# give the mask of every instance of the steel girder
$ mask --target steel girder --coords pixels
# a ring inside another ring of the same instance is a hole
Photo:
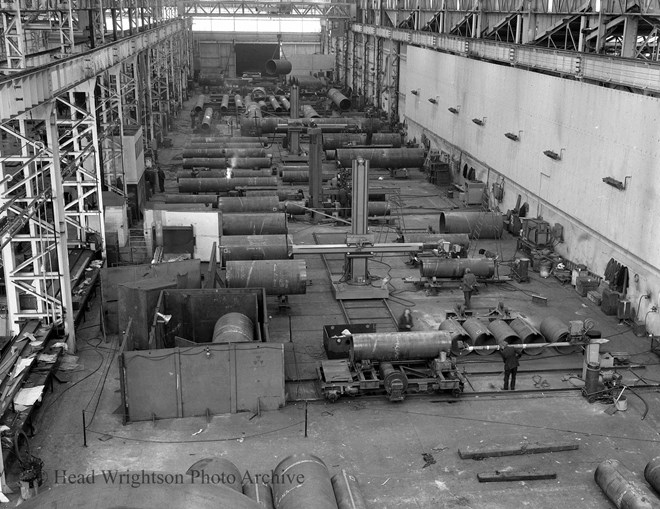
[[[183,8],[185,15],[223,17],[259,17],[263,16],[272,17],[276,16],[283,17],[308,17],[331,18],[351,18],[350,11],[351,5],[347,3],[317,2],[296,2],[262,1],[209,1],[200,0],[196,1],[183,1]]]

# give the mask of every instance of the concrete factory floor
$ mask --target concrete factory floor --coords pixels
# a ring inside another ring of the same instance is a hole
[[[345,323],[320,256],[308,258],[308,294],[291,296],[289,313],[281,313],[274,298],[269,299],[271,341],[286,343],[288,406],[278,411],[220,416],[141,422],[122,425],[116,356],[118,337],[103,339],[99,325],[99,298],[78,332],[78,369],[58,375],[69,383],[55,385],[54,394],[47,394],[35,425],[37,433],[31,442],[32,453],[44,461],[50,487],[56,480],[56,471],[77,474],[110,469],[153,470],[183,473],[195,462],[208,456],[224,456],[249,474],[268,473],[286,456],[300,452],[314,453],[324,460],[333,474],[343,467],[358,477],[370,508],[578,508],[613,507],[593,480],[594,469],[603,459],[616,458],[640,475],[647,462],[659,453],[659,398],[655,384],[660,383],[660,368],[649,339],[636,337],[628,325],[602,313],[598,307],[552,277],[545,280],[532,271],[530,283],[511,282],[485,285],[473,299],[474,312],[485,314],[500,303],[538,323],[545,316],[554,315],[565,321],[590,318],[609,341],[601,350],[630,353],[630,366],[616,369],[648,405],[628,391],[628,411],[606,414],[609,405],[587,402],[580,394],[582,355],[523,356],[516,392],[502,392],[502,363],[499,357],[471,354],[460,359],[459,366],[469,376],[465,394],[458,400],[439,394],[408,397],[403,403],[390,403],[383,397],[343,399],[331,404],[320,398],[315,384],[316,366],[323,356],[322,325]],[[369,265],[374,284],[389,276],[390,305],[397,315],[406,307],[412,308],[415,330],[433,330],[462,301],[462,293],[455,284],[431,296],[408,281],[419,277],[418,270],[406,265],[406,256],[384,256]],[[426,182],[422,173],[415,170],[408,179],[392,179],[385,171],[374,171],[371,185],[399,190],[405,228],[437,227],[439,208],[457,208],[458,200],[446,198],[444,190]],[[547,454],[495,458],[479,461],[459,459],[458,448],[492,445],[513,446],[533,442],[579,443],[577,450]],[[510,469],[547,470],[557,472],[556,480],[479,483],[476,474]],[[174,148],[160,151],[159,160],[170,171],[190,133],[188,114],[192,98],[173,127]],[[343,233],[347,228],[296,220],[289,224],[294,243],[313,243],[312,233]],[[513,259],[517,241],[507,234],[501,243],[502,259]],[[373,225],[382,242],[395,238],[389,225]],[[83,409],[87,419],[87,447],[83,447]],[[530,295],[547,297],[547,307],[534,303]],[[496,251],[496,241],[482,241],[478,246]],[[304,436],[306,407],[308,412],[308,437]],[[174,181],[168,178],[167,189],[175,191]]]

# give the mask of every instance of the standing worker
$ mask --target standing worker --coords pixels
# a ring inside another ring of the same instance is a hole
[[[157,171],[159,183],[159,188],[161,193],[165,193],[165,184],[166,176],[164,170],[160,167],[158,167],[158,171]]]
[[[519,364],[519,358],[523,351],[518,352],[505,341],[500,344],[500,353],[504,362],[504,381],[503,390],[509,390],[509,379],[510,381],[510,389],[515,390],[517,371]]]
[[[471,297],[477,286],[477,281],[475,276],[472,272],[470,268],[466,268],[464,274],[462,281],[462,289],[464,294],[465,304],[466,309],[470,309],[471,303]]]
[[[398,327],[399,327],[399,331],[404,332],[412,330],[413,324],[413,319],[411,311],[409,308],[406,308],[403,313],[399,320]]]
[[[340,217],[346,219],[349,215],[349,194],[347,190],[343,187],[341,187],[338,192],[338,199],[340,207]]]

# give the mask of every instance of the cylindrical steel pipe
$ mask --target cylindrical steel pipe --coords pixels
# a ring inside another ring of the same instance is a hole
[[[287,200],[287,201],[280,202],[279,210],[287,214],[292,215],[305,215],[308,211],[306,207],[307,203],[303,200],[295,201]]]
[[[414,331],[412,332],[391,332],[360,334],[353,334],[350,340],[350,357],[355,361],[367,360],[394,361],[429,359],[440,357],[440,352],[450,352],[452,347],[452,340],[451,333],[444,331]]]
[[[422,259],[420,266],[420,276],[424,277],[457,278],[463,277],[466,268],[470,268],[473,274],[477,277],[487,278],[493,276],[495,269],[495,264],[494,260],[485,258],[433,258],[431,259]]]
[[[200,204],[217,205],[217,196],[212,194],[199,195],[183,194],[165,194],[165,203],[174,204],[178,203],[181,204],[195,203]]]
[[[279,208],[279,199],[276,197],[219,197],[217,200],[217,208],[225,214],[232,213],[236,213],[251,212],[255,213],[266,212],[278,212]]]
[[[367,142],[367,133],[327,133],[323,132],[323,150],[333,150],[353,145],[365,145]]]
[[[408,379],[404,372],[395,368],[390,362],[381,362],[379,366],[380,380],[382,380],[384,389],[388,395],[392,392],[393,386],[397,385],[401,386],[401,391],[404,393],[408,386]]]
[[[271,106],[275,112],[282,112],[282,107],[279,103],[274,95],[270,95],[268,99],[271,105]]]
[[[477,230],[479,238],[501,238],[504,226],[502,214],[496,212],[464,211],[462,212],[441,212],[439,222],[439,229],[440,233],[468,233],[472,239],[475,235]]]
[[[463,323],[463,327],[470,336],[472,340],[472,344],[476,347],[481,346],[497,346],[495,339],[491,334],[484,322],[476,318],[468,318]],[[495,350],[476,350],[477,353],[481,355],[490,355]]]
[[[278,182],[277,177],[252,177],[248,178],[180,178],[178,184],[180,193],[193,193],[197,192],[206,193],[224,192],[232,190],[238,187],[265,187],[269,186],[276,187]]]
[[[206,475],[209,479],[217,479],[216,483],[219,482],[231,488],[239,493],[242,493],[242,475],[234,463],[224,458],[218,457],[213,457],[200,460],[193,464],[186,472],[186,474],[192,483],[197,483],[201,484]]]
[[[261,107],[256,103],[252,102],[247,104],[245,114],[246,119],[249,120],[256,118],[260,119],[262,116]]]
[[[238,168],[266,168],[270,167],[272,163],[272,159],[269,157],[237,157],[228,157],[228,166]]]
[[[539,328],[541,333],[545,338],[547,342],[552,343],[565,342],[569,340],[569,335],[570,333],[567,325],[560,319],[553,316],[547,316],[541,322]],[[564,354],[568,354],[573,353],[579,350],[579,346],[562,346],[556,348],[557,352]]]
[[[282,173],[282,182],[287,183],[304,183],[309,181],[309,171],[287,171]],[[321,177],[324,182],[330,180],[337,175],[334,173],[329,173],[323,172]]]
[[[253,261],[230,261],[226,263],[226,274],[227,288],[264,288],[268,295],[305,294],[307,285],[306,270],[306,264],[304,260],[257,260]]]
[[[644,472],[644,476],[646,480],[656,491],[656,492],[660,493],[660,456],[659,456],[652,459],[646,466]]]
[[[303,116],[308,119],[315,119],[320,117],[320,116],[312,106],[308,105],[303,105]]]
[[[394,148],[400,148],[402,145],[402,137],[400,133],[380,133],[374,132],[371,137],[371,145],[390,145]]]
[[[277,196],[280,201],[295,200],[300,200],[305,196],[301,189],[299,193],[294,189],[283,189],[261,190],[249,190],[249,189],[244,192],[247,197],[270,196]]]
[[[338,507],[338,509],[367,509],[367,505],[359,485],[357,478],[343,469],[339,473],[335,474],[331,479]]]
[[[250,143],[255,143],[264,144],[269,142],[268,137],[262,136],[196,136],[190,139],[190,144],[199,144],[206,143],[228,145]]]
[[[290,110],[290,103],[288,99],[283,95],[279,97],[279,100],[282,105],[287,111]]]
[[[456,319],[446,319],[439,325],[439,330],[450,332],[452,343],[451,353],[456,356],[461,356],[470,353],[464,348],[473,344],[472,338]]]
[[[239,178],[262,177],[268,177],[272,175],[272,171],[268,168],[254,170],[256,169],[224,168],[226,169],[204,170],[199,171],[195,170],[180,170],[176,172],[177,180],[181,179],[190,178]]]
[[[221,112],[225,112],[228,110],[229,104],[229,96],[228,94],[224,94],[222,97],[222,99],[220,109]]]
[[[330,88],[327,93],[327,97],[331,99],[334,104],[342,111],[348,111],[351,107],[351,101],[343,94],[338,90],[334,88]]]
[[[290,83],[298,85],[300,88],[308,90],[319,90],[324,87],[324,83],[317,78],[312,76],[302,75],[290,76]]]
[[[251,92],[250,95],[252,100],[256,102],[257,102],[266,98],[266,91],[264,87],[254,87]]]
[[[261,508],[266,509],[275,509],[271,489],[269,485],[260,482],[248,481],[243,484],[243,494],[258,503]]]
[[[365,160],[370,160],[370,168],[417,168],[423,166],[425,158],[425,150],[421,148],[345,148],[336,150],[336,158],[345,168],[352,168],[352,161],[361,157]]]
[[[250,342],[254,340],[254,323],[249,317],[241,313],[235,312],[230,312],[220,317],[215,323],[212,339],[212,343],[225,343]]]
[[[223,264],[229,261],[262,260],[288,259],[288,240],[287,235],[236,235],[232,236],[222,236],[220,250],[222,256]]]
[[[459,245],[465,253],[469,250],[470,240],[468,234],[440,234],[418,233],[410,233],[404,232],[402,241],[408,243],[423,243],[425,248],[437,248],[442,245],[443,242],[448,242],[453,245]]]
[[[206,100],[206,98],[204,95],[200,95],[197,99],[196,103],[194,107],[194,111],[198,113],[202,111],[204,108],[204,104]]]
[[[377,202],[368,202],[368,216],[383,216],[390,215],[390,206],[389,202],[375,201]]]
[[[282,460],[275,468],[273,474],[272,491],[276,509],[338,509],[329,472],[324,462],[314,455],[302,453],[290,456]]]
[[[213,109],[209,107],[205,110],[201,125],[202,130],[210,130],[212,120],[213,116]]]
[[[260,146],[255,148],[247,147],[236,147],[228,148],[224,147],[220,148],[219,147],[207,148],[208,146],[203,147],[205,148],[189,147],[184,148],[182,155],[183,159],[192,158],[216,158],[239,157],[265,157],[267,153],[266,149]]]
[[[223,235],[274,235],[287,233],[286,217],[283,213],[225,213],[222,218],[222,223]]]
[[[504,320],[498,319],[488,322],[488,329],[494,337],[498,345],[504,341],[505,341],[509,344],[519,343],[521,338],[517,334]]]
[[[240,94],[235,94],[234,99],[235,105],[237,110],[243,108],[244,105],[243,100]]]
[[[521,339],[521,342],[525,344],[541,343],[545,342],[545,340],[540,332],[535,328],[526,320],[520,317],[518,317],[511,321],[510,326]],[[543,352],[543,348],[525,348],[525,353],[529,355],[537,355]]]
[[[597,467],[594,474],[594,479],[606,495],[618,509],[656,509],[660,508],[660,501],[656,495],[643,483],[638,480],[635,474],[617,460],[613,459],[608,459],[601,462]]]
[[[226,158],[186,158],[188,159],[183,159],[182,166],[184,169],[201,168],[208,168],[212,169],[225,168],[228,166]]]

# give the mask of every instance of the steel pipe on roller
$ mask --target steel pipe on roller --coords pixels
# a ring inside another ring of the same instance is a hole
[[[365,145],[367,142],[367,133],[327,133],[323,132],[323,150],[333,150],[353,145]]]
[[[461,246],[462,250],[466,252],[469,250],[470,243],[469,234],[440,234],[418,233],[410,233],[404,232],[403,237],[403,242],[410,243],[423,243],[425,248],[437,248],[444,242],[448,242],[453,245],[457,245]]]
[[[272,163],[272,159],[269,157],[228,157],[227,160],[229,164],[228,165],[235,168],[269,168]]]
[[[389,202],[375,201],[377,202],[368,202],[368,216],[383,216],[390,215],[390,206]]]
[[[510,326],[516,333],[521,338],[521,342],[525,344],[545,343],[545,340],[541,333],[526,320],[519,317],[511,321]],[[525,348],[525,353],[529,355],[538,355],[543,352],[544,348]]]
[[[279,208],[279,199],[275,197],[220,197],[217,200],[217,208],[225,214],[230,213],[257,212],[255,213],[266,212],[277,212]]]
[[[302,109],[303,113],[303,116],[308,119],[315,119],[320,117],[320,116],[312,106],[308,105],[304,105]]]
[[[264,87],[254,87],[251,92],[250,95],[253,101],[257,102],[266,98],[267,95]]]
[[[277,509],[338,509],[330,475],[324,462],[319,458],[310,454],[303,453],[292,455],[282,460],[274,469],[272,487],[274,504]]]
[[[287,229],[286,218],[285,214],[279,213],[228,213],[223,215],[222,219],[223,235],[268,235],[287,234]]]
[[[559,318],[552,316],[547,316],[541,322],[539,328],[546,341],[550,343],[555,343],[568,342],[570,333],[568,326]],[[556,347],[557,352],[563,354],[568,354],[576,352],[581,348],[576,345],[574,346],[564,346]]]
[[[494,337],[497,343],[500,344],[504,341],[510,344],[519,343],[521,339],[518,335],[504,320],[496,319],[488,323],[488,329]]]
[[[178,181],[179,193],[213,193],[230,191],[238,187],[276,187],[278,182],[277,177],[250,177],[246,178],[183,178]]]
[[[402,137],[400,133],[380,133],[374,132],[371,137],[371,145],[390,145],[394,148],[400,148],[402,145]]]
[[[252,320],[247,316],[241,313],[231,312],[220,317],[215,324],[212,339],[212,343],[225,343],[250,342],[254,340],[254,325]]]
[[[280,202],[290,200],[300,200],[303,195],[297,192],[293,189],[283,189],[261,190],[249,190],[249,189],[244,192],[247,197],[268,196],[277,196]]]
[[[217,196],[212,194],[201,195],[181,194],[165,194],[165,203],[174,204],[187,204],[193,203],[200,204],[217,205]]]
[[[439,221],[439,233],[468,233],[472,239],[480,222],[479,234],[479,238],[501,238],[504,226],[502,214],[495,212],[484,213],[480,211],[466,211],[462,212],[442,212]]]
[[[182,156],[184,159],[189,158],[215,158],[238,157],[265,157],[267,153],[266,149],[261,146],[252,148],[253,147],[241,147],[243,146],[229,148],[225,147],[219,148],[220,147],[206,148],[209,146],[200,148],[194,147],[188,147],[183,150]]]
[[[350,340],[350,357],[355,361],[370,360],[377,361],[397,361],[439,358],[441,352],[450,352],[452,347],[452,338],[450,333],[446,331],[415,331],[413,332],[391,332],[360,334],[353,334]]]
[[[241,95],[239,94],[235,94],[234,99],[235,105],[237,110],[243,108],[244,106],[243,100]]]
[[[479,346],[496,346],[496,341],[484,323],[476,318],[469,318],[463,322],[462,326],[472,339],[472,345],[476,347]],[[480,355],[487,355],[491,354],[496,350],[476,350],[476,353]]]
[[[647,487],[645,483],[639,481],[634,473],[616,459],[608,459],[601,462],[597,467],[594,474],[594,478],[597,484],[612,503],[619,509],[660,509],[660,501],[656,495]]]
[[[225,152],[223,148],[212,147],[212,149],[209,145],[205,145],[201,148],[195,148],[187,147],[183,149],[182,156],[184,159],[195,158],[225,158]]]
[[[279,203],[280,207],[279,208],[280,211],[290,215],[303,215],[307,213],[306,202],[303,200],[292,201],[288,200]]]
[[[213,109],[209,107],[205,110],[201,125],[202,130],[210,130],[212,120],[213,116]]]
[[[229,96],[228,94],[224,94],[222,97],[222,99],[220,109],[221,112],[225,112],[228,110],[229,104]]]
[[[330,88],[327,93],[327,97],[332,100],[333,103],[342,111],[348,111],[351,107],[351,101],[343,94],[338,90],[334,88]]]
[[[228,147],[223,149],[227,158],[231,158],[235,157],[242,158],[260,158],[267,157],[270,161],[272,156],[268,153],[266,149],[261,147],[257,148],[245,147],[238,146],[236,147]]]
[[[446,319],[439,325],[439,330],[446,331],[450,333],[452,341],[451,353],[456,356],[466,355],[469,351],[465,350],[465,346],[471,346],[473,343],[472,339],[468,333],[457,320],[451,319]]]
[[[495,269],[495,260],[484,258],[438,258],[436,259],[422,259],[420,266],[420,276],[429,278],[434,277],[459,279],[463,277],[466,268],[470,268],[476,277],[480,277],[485,278],[493,276]]]
[[[282,173],[281,178],[284,183],[304,183],[309,181],[309,171],[287,171]],[[329,173],[323,172],[321,177],[322,181],[326,182],[330,180],[336,176],[336,173]]]
[[[240,472],[234,463],[225,458],[219,457],[212,457],[198,460],[186,471],[186,475],[191,479],[191,482],[202,482],[202,475],[216,476],[222,483],[238,493],[242,493],[242,477]]]
[[[232,261],[261,260],[283,260],[289,258],[288,249],[288,240],[287,235],[240,235],[226,236],[221,237],[220,246],[220,251],[222,255],[223,264]]]
[[[249,480],[243,484],[243,494],[258,503],[262,509],[275,509],[270,485]]]
[[[213,143],[191,143],[187,146],[185,150],[209,149],[209,148],[226,150],[239,149],[264,149],[264,144],[256,142],[246,142],[240,141],[236,142],[228,143],[229,139],[228,141]]]
[[[262,177],[268,177],[272,175],[272,171],[268,168],[264,169],[254,169],[228,168],[227,169],[207,170],[195,171],[197,170],[181,170],[177,171],[177,180],[184,178],[239,178]]]
[[[267,74],[274,75],[285,75],[290,73],[292,69],[292,65],[290,61],[282,59],[272,59],[267,61],[266,60],[265,69]]]
[[[255,260],[253,261],[227,261],[226,266],[226,280],[228,288],[264,288],[268,295],[278,295],[305,294],[307,285],[306,270],[306,264],[304,260]]]
[[[280,167],[280,171],[283,175],[283,173],[289,171],[309,171],[309,165],[284,165]],[[322,170],[326,172],[332,171],[336,171],[336,164],[332,163],[322,163]]]
[[[290,101],[283,95],[279,97],[280,104],[281,103],[285,110],[289,111],[290,109]]]
[[[267,108],[267,104],[266,104],[265,100],[259,100],[257,104],[258,104],[261,109],[263,110]]]
[[[660,457],[654,457],[646,466],[644,472],[644,476],[646,480],[656,492],[660,493]]]
[[[424,164],[425,156],[425,151],[421,148],[345,148],[336,150],[336,158],[343,166],[348,168],[352,167],[352,161],[361,158],[370,161],[370,167],[375,168],[411,168],[420,167]]]
[[[265,144],[269,141],[268,137],[260,136],[230,136],[203,136],[191,138],[190,143],[193,144],[199,144],[208,143],[229,145],[249,143]]]
[[[246,105],[246,110],[244,116],[249,120],[255,118],[262,118],[262,114],[261,107],[256,103],[252,102]]]
[[[309,90],[319,90],[325,86],[325,84],[317,78],[311,76],[302,75],[298,76],[291,76],[289,81],[291,85],[295,84],[304,89]]]
[[[226,158],[187,158],[182,160],[182,168],[186,169],[199,168],[220,169],[225,169],[228,165]]]
[[[282,107],[274,95],[270,95],[268,99],[271,106],[275,112],[282,112]]]
[[[198,113],[202,111],[203,111],[206,98],[204,95],[200,95],[197,99],[197,100],[194,107],[194,111]]]
[[[338,509],[367,509],[367,505],[359,485],[357,478],[343,469],[339,473],[335,474],[331,479],[338,507]]]

